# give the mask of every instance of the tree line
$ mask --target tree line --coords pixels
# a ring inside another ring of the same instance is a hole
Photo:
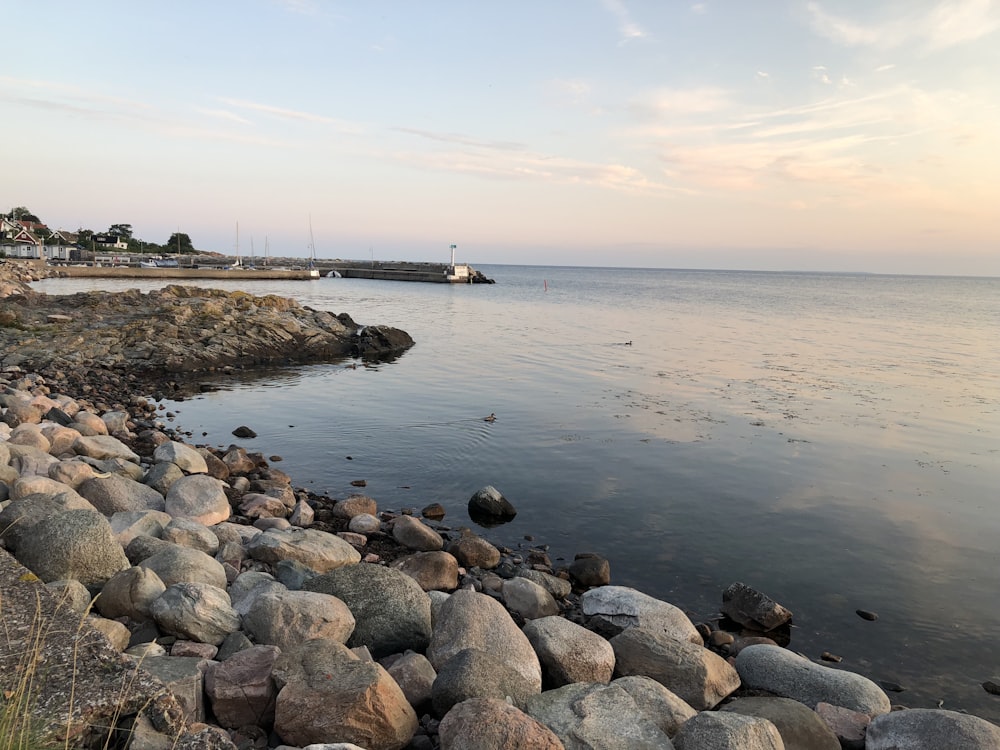
[[[77,235],[76,245],[86,250],[94,250],[98,238],[102,237],[125,241],[128,246],[127,252],[158,254],[193,254],[198,253],[187,233],[178,232],[172,233],[165,243],[161,244],[136,238],[131,224],[125,223],[111,224],[107,230],[102,231],[80,228],[73,233]],[[58,244],[59,240],[51,229],[45,226],[35,213],[31,212],[27,207],[21,206],[12,209],[9,213],[0,215],[11,220],[22,222],[30,222],[36,225],[31,231],[47,245]]]

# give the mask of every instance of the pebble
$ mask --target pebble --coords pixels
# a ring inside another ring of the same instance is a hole
[[[872,611],[861,609],[856,610],[856,614],[863,619],[869,621],[874,621],[878,620],[878,615]]]

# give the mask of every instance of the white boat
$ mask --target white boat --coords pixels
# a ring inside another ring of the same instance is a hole
[[[342,278],[342,274],[336,270],[332,270],[328,272],[324,275],[328,278]]]

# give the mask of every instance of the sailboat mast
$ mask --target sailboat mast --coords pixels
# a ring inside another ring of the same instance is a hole
[[[236,249],[235,247],[236,255],[236,261],[234,265],[239,266],[241,265],[240,259],[239,240],[239,225],[237,220],[236,227]]]

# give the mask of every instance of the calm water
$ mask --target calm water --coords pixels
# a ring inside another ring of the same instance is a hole
[[[631,585],[685,608],[697,621],[717,613],[723,588],[738,579],[766,592],[796,613],[791,647],[815,658],[825,649],[844,656],[843,667],[907,687],[896,699],[906,705],[963,709],[1000,722],[1000,704],[979,683],[1000,673],[1000,406],[1000,279],[482,266],[497,285],[467,287],[335,279],[310,282],[246,282],[235,285],[252,292],[290,295],[311,306],[403,328],[418,342],[393,363],[350,368],[347,362],[281,372],[171,406],[182,426],[211,444],[228,445],[233,427],[248,423],[260,436],[244,445],[281,456],[297,484],[338,497],[351,493],[350,480],[367,479],[366,491],[388,509],[442,502],[453,525],[467,524],[466,499],[486,483],[497,486],[520,511],[512,524],[481,532],[493,541],[514,546],[529,532],[557,558],[593,550],[611,559],[613,583]],[[95,287],[87,281],[47,281],[36,286],[53,294]],[[875,610],[878,622],[862,621],[856,608]],[[137,287],[102,281],[99,288]]]

